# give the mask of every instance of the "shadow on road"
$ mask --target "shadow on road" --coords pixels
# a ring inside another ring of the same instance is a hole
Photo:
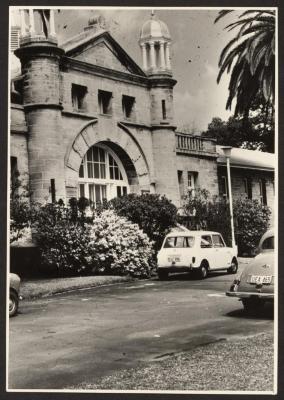
[[[176,273],[170,274],[166,280],[169,281],[183,281],[187,280],[194,281],[202,281],[198,275],[191,272],[183,272],[181,273]],[[213,271],[215,272],[210,272],[210,273],[204,281],[210,280],[210,278],[222,276],[228,276],[228,273],[223,271]],[[159,280],[158,276],[155,280]],[[232,282],[233,280],[235,278],[232,278]],[[235,275],[231,275],[232,277]]]
[[[237,318],[251,319],[268,320],[273,320],[274,318],[274,309],[272,304],[265,304],[264,308],[261,310],[257,310],[249,312],[246,311],[242,308],[232,311],[226,314],[225,315],[225,316]]]

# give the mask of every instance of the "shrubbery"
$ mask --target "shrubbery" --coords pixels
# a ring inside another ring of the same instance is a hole
[[[262,235],[268,228],[269,224],[269,220],[271,213],[270,209],[266,206],[261,205],[257,200],[240,199],[234,202],[234,213],[235,233],[239,251],[240,254],[246,254],[251,255],[255,250]]]
[[[114,199],[109,202],[110,207],[112,207],[118,215],[125,217],[134,223],[138,224],[141,229],[147,234],[150,240],[154,242],[154,249],[157,251],[160,247],[165,236],[176,223],[177,219],[177,209],[175,205],[170,202],[165,196],[161,196],[157,194],[150,194],[146,193],[141,195],[133,194]]]
[[[216,197],[212,198],[207,190],[203,189],[196,190],[198,191],[188,193],[184,200],[184,210],[188,220],[187,224],[189,228],[194,230],[198,229],[209,230],[220,232],[226,241],[227,245],[231,246],[231,227],[229,205],[224,199]],[[261,236],[269,228],[269,219],[271,212],[267,206],[262,206],[258,200],[240,199],[233,202],[234,223],[236,242],[238,246],[239,255],[247,254],[251,255],[257,246]]]
[[[70,275],[86,273],[108,273],[144,277],[150,274],[150,261],[152,254],[152,244],[145,233],[139,229],[138,225],[134,224],[122,217],[117,216],[112,210],[102,210],[98,213],[94,213],[92,217],[86,217],[84,212],[73,199],[67,208],[62,203],[56,204],[48,204],[40,208],[35,226],[38,246],[39,246],[43,264],[52,270],[55,266],[60,275]]]
[[[132,223],[125,218],[117,215],[111,210],[103,210],[94,220],[93,224],[91,225],[89,249],[92,255],[93,262],[96,270],[101,272],[108,273],[128,274],[134,276],[148,276],[150,272],[150,261],[152,254],[152,244],[147,236],[137,225]]]

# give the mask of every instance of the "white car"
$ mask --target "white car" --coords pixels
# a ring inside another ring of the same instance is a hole
[[[225,270],[230,274],[234,274],[238,271],[237,248],[227,247],[221,234],[217,232],[207,231],[188,231],[186,232],[170,233],[165,238],[161,249],[158,253],[158,264],[157,271],[160,279],[167,279],[169,272],[196,272],[201,279],[205,279],[210,271]]]

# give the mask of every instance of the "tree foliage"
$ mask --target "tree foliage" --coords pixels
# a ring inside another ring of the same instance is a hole
[[[126,217],[131,221],[138,224],[139,226],[155,244],[154,245],[155,250],[159,249],[165,236],[173,226],[175,226],[177,218],[177,208],[165,196],[161,196],[157,194],[150,194],[146,193],[141,195],[132,194],[111,200],[109,204],[117,213],[118,215]]]
[[[247,10],[239,15],[235,21],[227,25],[225,29],[229,31],[238,30],[235,37],[227,44],[220,55],[219,64],[219,73],[217,79],[218,84],[224,72],[230,73],[229,94],[227,101],[226,108],[230,110],[234,99],[236,100],[235,115],[240,115],[247,116],[256,97],[260,96],[262,104],[273,104],[274,100],[275,64],[275,12],[268,10]],[[232,10],[223,10],[219,14],[215,21],[216,22],[230,13],[235,12]]]

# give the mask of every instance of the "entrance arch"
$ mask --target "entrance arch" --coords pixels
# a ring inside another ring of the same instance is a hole
[[[123,129],[119,126],[111,132],[111,137],[105,134],[104,130],[100,129],[97,120],[93,120],[83,127],[73,142],[65,158],[66,188],[66,195],[67,199],[71,197],[78,197],[79,185],[83,178],[79,176],[82,171],[82,161],[86,160],[87,154],[93,146],[103,149],[108,159],[107,164],[108,183],[105,179],[104,183],[110,185],[111,183],[115,186],[120,186],[113,181],[111,182],[109,162],[113,163],[109,157],[110,155],[120,168],[123,178],[124,183],[121,187],[121,194],[124,191],[123,186],[127,187],[127,192],[134,192],[138,193],[142,190],[150,190],[149,167],[145,156],[140,146],[132,134],[127,129]],[[114,190],[109,185],[107,200],[114,196]],[[119,194],[119,188],[116,193]],[[106,190],[102,188],[101,191]]]

